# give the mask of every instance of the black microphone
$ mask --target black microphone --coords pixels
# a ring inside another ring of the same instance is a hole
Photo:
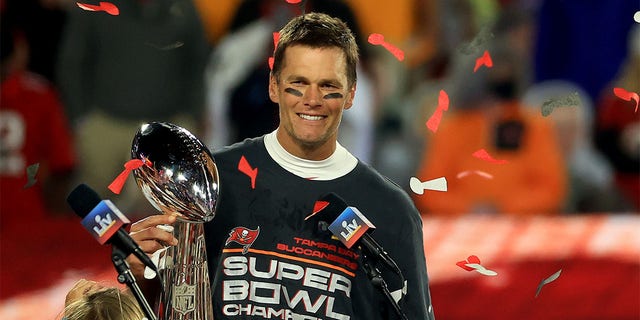
[[[115,246],[127,256],[133,253],[137,257],[147,266],[158,273],[156,265],[152,261],[122,227],[130,222],[118,209],[110,200],[102,200],[95,191],[85,184],[80,184],[68,195],[67,202],[77,215],[83,218],[82,223],[86,230],[92,234],[100,244],[108,243]]]
[[[314,205],[314,212],[305,218],[305,220],[319,214],[320,220],[317,227],[322,231],[328,230],[344,244],[347,248],[351,248],[354,244],[358,244],[360,248],[366,250],[370,255],[384,262],[388,267],[402,277],[402,272],[395,262],[383,248],[370,234],[375,227],[357,208],[348,206],[344,200],[332,192],[321,197]],[[333,221],[331,224],[325,221]]]

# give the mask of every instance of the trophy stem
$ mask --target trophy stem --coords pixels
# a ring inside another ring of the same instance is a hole
[[[178,219],[174,225],[174,235],[178,241],[177,245],[168,249],[165,256],[165,268],[160,270],[164,280],[164,289],[160,296],[158,308],[158,319],[165,320],[213,320],[213,312],[211,290],[210,286],[203,223],[184,222]]]

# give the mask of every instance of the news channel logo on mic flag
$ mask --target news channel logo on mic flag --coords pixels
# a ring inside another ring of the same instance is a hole
[[[99,243],[103,245],[124,225],[130,223],[130,222],[110,200],[103,200],[82,220],[82,224],[94,237]]]
[[[355,242],[357,242],[368,229],[375,229],[375,227],[356,207],[347,207],[328,228],[347,248],[351,248]]]

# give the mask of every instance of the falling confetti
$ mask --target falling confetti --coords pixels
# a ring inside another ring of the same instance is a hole
[[[443,191],[447,191],[447,181],[445,177],[442,177],[422,182],[416,177],[410,177],[410,187],[413,192],[419,195],[423,194],[425,189],[426,190]]]
[[[95,5],[85,4],[79,2],[75,3],[82,9],[88,11],[103,11],[111,15],[119,15],[119,9],[113,4],[109,2],[100,2],[99,5]]]
[[[481,149],[471,154],[475,157],[485,161],[497,164],[504,164],[509,162],[506,160],[499,160],[495,159],[490,155],[488,153],[485,149]]]
[[[489,276],[496,276],[498,273],[492,270],[487,269],[483,266],[479,264],[474,263],[470,263],[465,265],[465,266],[471,268],[477,272],[484,275]]]
[[[490,55],[488,51],[486,49],[483,54],[480,58],[476,59],[476,63],[473,71],[474,73],[483,65],[489,68],[493,66],[493,63]]]
[[[458,173],[456,177],[459,179],[468,176],[472,174],[474,174],[478,175],[487,179],[492,179],[493,177],[494,176],[486,172],[479,170],[468,170],[466,171],[465,171]]]
[[[252,168],[244,156],[242,156],[239,162],[238,166],[238,170],[251,178],[251,185],[252,189],[256,189],[255,188],[256,179],[258,171],[258,168]]]
[[[396,47],[389,43],[385,42],[384,37],[382,34],[377,33],[373,33],[369,35],[368,40],[369,43],[375,45],[380,45],[383,47],[396,57],[399,61],[403,61],[404,59],[404,52],[400,49]]]
[[[280,38],[279,32],[273,32],[274,51],[275,54],[275,48],[277,47],[279,40],[279,36]],[[273,68],[274,61],[274,57],[272,56],[268,58],[268,64],[271,71]],[[291,1],[290,3],[292,3]]]
[[[455,264],[467,271],[474,271],[474,270],[484,275],[491,276],[496,276],[497,272],[487,269],[483,266],[481,264],[480,260],[477,256],[473,255],[471,255],[465,260],[459,261]]]
[[[444,90],[440,90],[439,95],[438,102],[438,106],[435,111],[433,115],[430,117],[426,123],[426,125],[432,132],[436,132],[438,128],[444,111],[447,111],[449,107],[449,98],[447,94]]]
[[[27,182],[24,186],[24,189],[28,188],[32,186],[37,182],[36,175],[38,171],[39,167],[39,163],[36,163],[31,165],[26,168],[26,172],[28,181]]]
[[[460,52],[466,55],[475,54],[479,52],[481,47],[491,39],[494,38],[494,34],[490,32],[490,27],[483,27],[476,36],[470,43],[461,45],[458,50]]]
[[[142,159],[131,159],[124,164],[124,169],[113,181],[108,187],[113,193],[118,194],[120,193],[125,182],[129,175],[132,170],[137,169],[145,165],[151,168],[152,164],[148,159],[140,160]]]
[[[546,117],[546,116],[550,115],[555,108],[562,107],[577,106],[581,105],[580,97],[577,92],[575,92],[560,98],[551,99],[544,102],[541,108],[541,114]]]
[[[639,111],[638,110],[638,106],[640,101],[640,97],[638,93],[632,92],[630,92],[622,88],[614,88],[613,90],[615,95],[619,98],[620,98],[626,101],[631,101],[632,99],[636,102],[635,107],[635,112]]]
[[[475,269],[466,265],[469,264],[480,264],[480,260],[477,256],[473,255],[471,255],[465,260],[459,261],[455,264],[462,268],[468,271],[472,271]]]
[[[162,46],[148,42],[144,43],[147,45],[159,50],[164,51],[175,49],[183,46],[184,44],[183,42],[177,41],[173,43],[168,45]]]
[[[536,297],[538,296],[543,286],[558,279],[561,273],[562,269],[561,269],[549,277],[541,281],[538,286],[537,289],[535,296]]]

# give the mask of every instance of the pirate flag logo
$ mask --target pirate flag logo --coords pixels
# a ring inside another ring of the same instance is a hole
[[[252,230],[244,227],[235,227],[230,231],[229,236],[225,242],[225,246],[232,242],[235,242],[239,244],[243,245],[243,249],[242,254],[246,254],[251,246],[254,242],[258,236],[260,231],[260,226],[256,230]]]

